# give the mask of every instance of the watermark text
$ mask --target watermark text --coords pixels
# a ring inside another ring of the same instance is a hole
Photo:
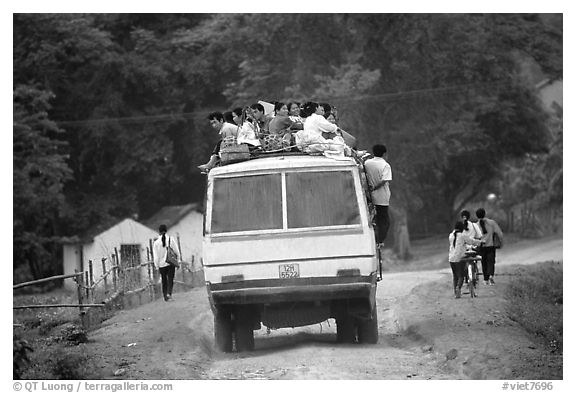
[[[504,382],[502,385],[502,390],[509,391],[549,391],[553,390],[553,382]]]
[[[145,391],[173,391],[173,383],[152,383],[128,381],[116,382],[89,382],[85,381],[71,382],[41,381],[29,381],[27,382],[14,382],[13,387],[14,391],[39,392],[65,392],[69,393],[76,392],[122,392]]]

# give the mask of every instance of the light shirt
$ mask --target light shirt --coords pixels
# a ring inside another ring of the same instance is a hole
[[[467,244],[472,245],[480,245],[480,240],[470,238],[470,237],[459,232],[454,246],[454,239],[455,233],[454,231],[449,234],[449,256],[448,260],[453,263],[460,262],[465,255],[467,249],[466,246]]]
[[[173,238],[167,234],[165,235],[166,248],[162,244],[162,234],[154,241],[153,246],[153,251],[154,263],[157,268],[165,267],[170,265],[166,262],[167,252],[167,247],[168,245],[175,251],[178,256],[178,259],[180,259],[180,254],[178,248],[177,241]]]
[[[323,116],[317,114],[313,114],[306,118],[305,119],[303,129],[294,134],[296,144],[300,150],[308,153],[319,152],[323,152],[327,150],[344,151],[345,146],[345,142],[340,136],[336,136],[332,139],[327,139],[322,136],[322,132],[331,133],[336,133],[338,126],[326,120]]]
[[[501,229],[497,223],[493,220],[488,218],[484,218],[485,224],[486,230],[487,228],[487,233],[483,235],[482,240],[484,247],[494,247],[493,236],[496,232],[503,242],[503,233]],[[479,225],[481,229],[481,227],[479,221]]]
[[[387,181],[384,185],[376,189],[371,192],[372,204],[383,206],[388,206],[391,194],[389,186],[389,183],[392,179],[392,173],[390,165],[381,157],[375,157],[364,162],[364,166],[367,178],[368,184],[373,187],[383,181]]]
[[[222,127],[219,133],[223,139],[227,137],[237,137],[239,127],[230,123],[226,122],[224,122]]]
[[[304,126],[303,130],[308,133],[314,133],[320,136],[323,132],[330,133],[336,133],[338,126],[335,124],[331,123],[322,116],[317,114],[313,114],[306,118],[304,122]]]
[[[471,238],[475,239],[479,239],[482,238],[482,233],[481,228],[480,228],[478,223],[474,223],[470,221],[468,221],[468,229],[463,230],[463,233]]]
[[[258,126],[246,121],[242,126],[238,132],[237,139],[237,144],[245,143],[249,144],[253,146],[261,146],[261,142],[256,136],[256,131]]]
[[[462,233],[467,236],[473,239],[481,239],[482,237],[482,232],[480,228],[478,223],[474,223],[470,221],[468,221],[468,228],[463,231]],[[473,246],[471,245],[467,245],[466,249],[471,250]]]

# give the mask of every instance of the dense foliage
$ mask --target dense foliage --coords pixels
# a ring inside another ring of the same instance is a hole
[[[207,125],[206,113],[264,100],[314,100],[330,102],[338,107],[341,126],[356,135],[365,149],[377,142],[387,143],[394,172],[393,212],[397,225],[413,222],[416,213],[428,212],[427,220],[444,228],[453,214],[498,177],[504,164],[525,159],[527,154],[547,162],[549,172],[558,173],[558,159],[546,159],[552,141],[548,132],[550,122],[537,100],[533,84],[521,70],[528,59],[551,79],[562,77],[562,15],[500,14],[137,14],[14,14],[14,267],[26,264],[36,278],[56,270],[57,240],[129,215],[149,216],[163,205],[203,201],[204,180],[195,167],[208,157],[217,136]],[[543,188],[559,195],[558,181]]]

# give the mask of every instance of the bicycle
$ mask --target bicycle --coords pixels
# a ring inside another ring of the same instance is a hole
[[[465,270],[468,281],[468,287],[471,298],[477,297],[478,283],[479,272],[478,265],[478,261],[481,261],[481,257],[475,253],[468,253],[464,259],[464,261],[466,264]]]

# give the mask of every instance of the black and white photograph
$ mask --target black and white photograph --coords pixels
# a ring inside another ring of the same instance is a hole
[[[542,7],[463,12],[458,7],[383,9],[339,7],[331,3],[296,3],[277,6],[272,3],[170,7],[149,11],[109,11],[77,12],[78,6],[45,6],[12,12],[12,163],[12,228],[4,230],[12,251],[13,391],[189,391],[202,381],[307,381],[315,388],[339,388],[333,381],[383,381],[382,389],[426,388],[445,391],[567,391],[570,374],[564,367],[563,208],[564,183],[563,124],[564,7],[556,5],[553,12],[538,12]]]

